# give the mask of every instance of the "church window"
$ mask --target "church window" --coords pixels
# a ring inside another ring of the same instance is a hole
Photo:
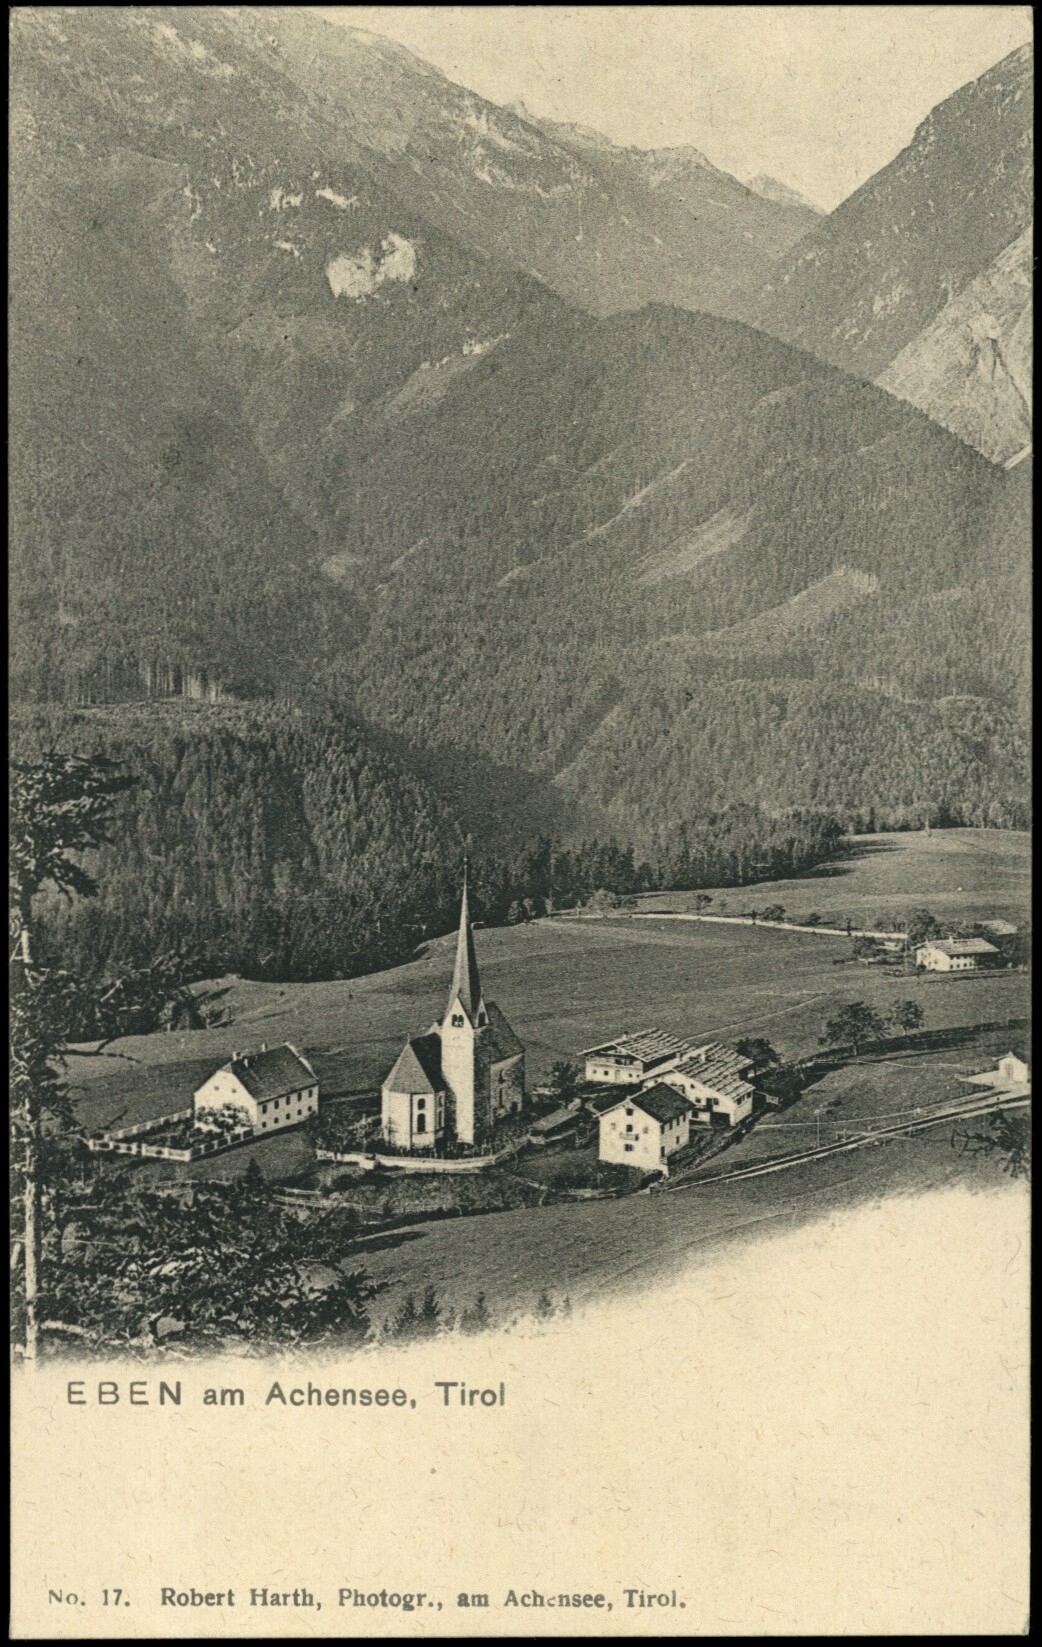
[[[478,1013],[478,1023],[479,1027],[484,1026],[486,1022],[486,1016],[483,1011]]]
[[[416,1134],[424,1134],[426,1131],[426,1115],[422,1112],[417,1114],[416,1123]]]
[[[462,1014],[453,1014],[451,1019],[452,1027],[457,1028],[462,1028],[464,1024],[464,1018]]]
[[[426,1102],[425,1098],[418,1098],[416,1102],[418,1111],[421,1111],[425,1109]]]

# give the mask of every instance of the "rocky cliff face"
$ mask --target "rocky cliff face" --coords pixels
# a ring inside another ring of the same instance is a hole
[[[332,25],[302,8],[240,8],[234,27],[263,61],[276,67],[364,153],[369,174],[453,237],[517,270],[537,275],[547,286],[588,312],[608,314],[654,301],[730,313],[739,293],[751,294],[808,226],[804,207],[760,197],[689,146],[648,151],[622,147],[583,127],[534,118],[522,104],[500,107],[453,83],[403,48],[364,31]]]
[[[780,262],[747,315],[756,325],[866,379],[875,379],[1026,230],[1031,217],[1033,185],[1032,111],[1033,53],[1025,46],[940,104],[919,127],[907,148],[837,209]]]
[[[995,462],[1006,463],[1024,451],[1031,441],[1032,275],[1032,231],[1027,229],[995,259],[988,269],[949,302],[930,325],[899,354],[877,381],[883,388],[913,404]]]

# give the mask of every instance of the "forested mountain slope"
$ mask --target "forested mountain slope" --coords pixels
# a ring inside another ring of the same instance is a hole
[[[1025,804],[1022,468],[1007,476],[914,410],[798,349],[738,323],[659,304],[602,315],[585,314],[518,268],[494,228],[536,221],[516,200],[569,200],[574,151],[524,120],[481,104],[397,48],[354,34],[319,74],[306,26],[279,12],[188,8],[21,8],[12,22],[11,480],[13,677],[21,697],[79,702],[176,690],[323,704],[378,731],[411,773],[414,749],[446,797],[480,772],[563,795],[575,829],[584,815],[640,844],[729,804],[835,808],[843,820],[1022,822]],[[644,158],[643,198],[681,214],[687,178],[709,172],[699,157]],[[483,160],[498,146],[490,124],[522,147],[496,162],[516,184],[476,226]]]
[[[348,668],[362,713],[428,744],[456,740],[519,761],[638,831],[677,805],[688,814],[733,798],[836,805],[847,819],[909,817],[934,803],[1017,809],[1024,794],[1024,755],[1015,726],[1016,651],[994,646],[994,630],[1015,608],[1008,581],[1025,554],[1005,496],[1013,481],[915,411],[739,324],[663,308],[597,322],[574,317],[542,335],[506,343],[424,417],[374,431],[352,504],[364,529],[366,554],[384,565],[366,638]],[[967,692],[988,700],[994,719],[994,768],[964,741],[958,714],[938,709],[937,699]],[[773,713],[787,724],[783,748],[750,729]],[[913,606],[925,620],[921,628],[905,621]],[[666,717],[669,736],[649,735]]]
[[[16,762],[36,762],[51,748],[113,763],[129,783],[115,804],[110,842],[85,860],[99,888],[95,898],[43,896],[37,906],[36,949],[86,981],[109,979],[163,961],[171,975],[320,979],[349,977],[410,959],[420,942],[456,927],[464,852],[469,855],[472,910],[483,921],[512,922],[578,903],[600,888],[626,894],[659,887],[739,884],[765,872],[792,875],[836,854],[841,831],[823,811],[732,805],[696,820],[678,816],[658,832],[651,862],[638,860],[628,842],[534,833],[504,851],[496,846],[484,818],[475,837],[407,761],[389,753],[379,737],[342,715],[272,706],[167,702],[76,710],[20,710],[14,717],[11,748]],[[132,1014],[155,1011],[155,994],[130,1006]]]
[[[580,127],[539,120],[519,105],[502,108],[453,83],[399,45],[367,32],[331,24],[302,7],[240,8],[235,27],[324,109],[330,121],[364,148],[373,177],[453,237],[541,280],[579,307],[601,315],[653,301],[732,312],[739,292],[753,293],[776,259],[804,234],[815,219],[801,202],[762,198],[691,147],[646,151],[618,146]]]
[[[13,668],[16,690],[78,696],[195,673],[245,693],[299,682],[317,655],[341,649],[356,634],[356,601],[349,586],[315,576],[321,562],[346,549],[325,506],[323,482],[340,468],[352,421],[431,362],[469,363],[490,340],[510,333],[529,310],[557,303],[543,288],[463,247],[371,179],[351,138],[243,37],[235,17],[216,8],[25,8],[12,14],[10,339]]]

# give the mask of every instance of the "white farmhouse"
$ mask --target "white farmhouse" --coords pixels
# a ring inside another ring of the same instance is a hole
[[[1000,1079],[1003,1084],[1012,1087],[1021,1085],[1030,1086],[1030,1071],[1028,1063],[1009,1052],[1000,1060],[997,1066]]]
[[[720,1124],[732,1127],[752,1116],[755,1091],[744,1077],[753,1066],[751,1060],[722,1045],[710,1043],[696,1049],[677,1066],[663,1075],[661,1079],[679,1092],[691,1103],[694,1121],[703,1125]]]
[[[296,1126],[319,1109],[319,1087],[315,1072],[308,1060],[288,1042],[270,1049],[265,1045],[256,1053],[235,1054],[194,1093],[193,1106],[197,1123],[205,1124],[205,1115],[231,1107],[245,1113],[256,1134]]]
[[[973,971],[997,958],[999,953],[995,946],[982,939],[946,939],[932,941],[917,947],[915,954],[916,966],[928,970],[947,973]]]
[[[609,1042],[584,1051],[586,1081],[639,1086],[650,1078],[658,1078],[664,1070],[673,1067],[690,1049],[690,1043],[668,1033],[652,1029],[633,1034],[625,1034]]]
[[[599,1157],[601,1161],[631,1166],[646,1171],[668,1171],[668,1158],[689,1143],[691,1107],[685,1098],[670,1086],[659,1083],[627,1097],[601,1115],[599,1126]]]
[[[998,1061],[996,1068],[965,1077],[967,1083],[1010,1096],[1030,1094],[1030,1068],[1027,1062],[1013,1053],[1009,1052]]]

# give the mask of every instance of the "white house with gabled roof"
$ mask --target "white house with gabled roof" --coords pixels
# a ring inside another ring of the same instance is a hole
[[[982,939],[944,939],[930,941],[918,947],[915,952],[915,965],[924,970],[947,973],[973,971],[1000,960],[1000,954],[996,947]]]
[[[752,1060],[723,1045],[709,1043],[695,1049],[680,1063],[662,1076],[662,1080],[683,1094],[692,1105],[692,1119],[700,1124],[734,1126],[751,1117],[756,1091],[746,1078],[753,1065]]]
[[[265,1044],[257,1053],[233,1053],[231,1060],[214,1073],[193,1095],[193,1109],[197,1124],[205,1125],[205,1116],[226,1109],[236,1109],[244,1113],[257,1133],[282,1129],[302,1123],[319,1110],[319,1083],[312,1064],[289,1042],[269,1049]]]
[[[627,1095],[601,1115],[599,1125],[599,1160],[629,1166],[645,1171],[668,1171],[669,1158],[689,1143],[692,1108],[686,1098],[672,1087],[660,1082],[639,1092]]]

